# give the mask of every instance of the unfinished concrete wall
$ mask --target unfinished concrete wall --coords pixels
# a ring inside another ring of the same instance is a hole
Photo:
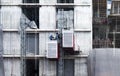
[[[5,69],[4,67],[5,71],[4,69],[5,75],[6,76],[20,76],[20,60],[15,58],[8,58],[4,59],[4,65]]]
[[[79,47],[80,49],[81,50],[83,54],[88,54],[89,52],[92,48],[92,36],[90,35],[93,35],[89,32],[76,32],[74,36],[75,36],[75,43],[76,47],[75,45],[75,50],[78,50]]]
[[[56,29],[56,10],[54,6],[42,6],[39,10],[39,14],[40,12],[39,17],[39,26],[40,24],[39,28],[42,29],[51,30],[52,28],[52,30]],[[44,55],[47,47],[46,44],[47,43],[49,39],[49,35],[52,33],[55,33],[53,32],[41,32],[39,35],[39,53],[40,55]]]
[[[38,61],[40,61],[39,64],[39,76],[56,76],[56,69],[57,69],[56,65],[56,61],[51,61],[45,58],[42,58]]]
[[[74,4],[78,5],[77,4],[80,6],[75,6],[74,9],[74,28],[80,30],[76,32],[75,33],[75,48],[77,51],[78,47],[79,47],[83,54],[88,54],[89,52],[92,48],[92,0],[74,0]],[[73,75],[78,76],[88,76],[87,67],[87,62],[86,58],[76,58],[75,61],[75,74]]]
[[[40,4],[55,4],[57,1],[58,0],[39,0]]]
[[[39,14],[40,21],[39,19],[40,29],[55,29],[56,27],[56,10],[54,6],[42,6],[39,11],[40,15]]]
[[[0,15],[1,19],[1,24],[3,25],[3,29],[17,29],[20,24],[21,8],[17,6],[10,6],[12,7],[6,6],[2,6],[1,9],[1,17]],[[13,11],[13,9],[14,9],[14,10]]]
[[[52,30],[56,29],[56,8],[53,6],[42,6],[41,8],[40,6],[39,13],[39,27],[42,31],[42,29],[46,30],[45,29],[47,30],[51,30],[52,28]],[[39,61],[39,76],[56,76],[56,61],[51,61],[45,58],[41,58]],[[50,32],[44,31],[46,32],[40,32],[39,35],[39,55],[44,55],[45,57],[46,53],[47,47],[47,42],[50,41],[49,38],[50,34],[56,35],[55,34],[55,32]],[[55,4],[56,2],[56,0],[40,0],[40,2],[39,0],[40,4]]]
[[[84,54],[88,54],[88,53],[92,48],[92,0],[74,0],[74,4],[76,5],[79,4],[79,6],[74,6],[74,29],[76,29],[80,31],[75,31],[75,50],[79,50],[77,49],[80,48]],[[57,17],[56,14],[56,10],[54,6],[42,6],[39,11],[40,15],[39,19],[40,29],[56,29],[56,21]],[[87,76],[87,71],[86,58],[76,58],[75,61],[74,76]],[[51,71],[49,70],[52,68],[56,67],[56,63],[55,65],[52,64],[56,62],[52,61],[50,62],[54,62],[52,63],[48,63],[49,62],[45,59],[46,60],[40,60],[40,61],[39,65],[42,66],[42,68],[38,68],[42,70],[38,71],[40,72],[40,76],[44,75],[49,76],[50,76],[49,73],[51,73],[51,76],[55,76],[54,75],[56,71],[56,69],[55,69]],[[41,55],[45,55],[46,53],[47,47],[46,43],[50,40],[48,39],[50,34],[51,33],[53,33],[54,36],[55,32],[42,32],[39,35],[39,54]],[[40,3],[45,3],[43,4],[52,3],[48,1],[48,2],[44,2],[41,0]],[[43,70],[42,71],[43,66],[46,70]],[[43,63],[44,61],[47,62],[46,64]],[[53,4],[55,3],[53,2],[52,2]]]
[[[56,68],[57,70],[56,65],[56,61],[51,61],[45,58],[41,58],[39,61],[39,76],[45,76],[43,75],[48,76],[56,76]],[[41,32],[39,35],[39,55],[44,55],[45,56],[46,55],[47,47],[47,42],[51,40],[49,40],[49,35],[52,34],[54,35],[56,33],[50,32],[52,33],[48,32]]]
[[[22,11],[20,7],[16,6],[1,6],[0,13],[0,24],[4,25],[3,26],[3,29],[18,29],[19,24],[20,26],[20,21],[21,11]],[[3,46],[4,54],[11,55],[20,54],[20,34],[19,36],[18,32],[3,32]],[[20,76],[20,60],[15,58],[16,59],[6,58],[4,60],[4,66],[5,76],[12,76],[10,75],[16,76]],[[22,0],[1,0],[1,4],[18,4],[22,2]]]
[[[93,49],[92,48],[92,4],[92,0],[74,0],[74,5],[78,4],[80,5],[74,6],[74,29],[78,29],[77,33],[75,30],[75,48],[77,51],[80,46],[80,50],[82,50],[84,54],[88,54],[89,50]],[[20,19],[21,13],[22,11],[20,7],[16,6],[1,6],[1,21],[0,21],[3,26],[4,29],[18,29],[18,27],[20,24]],[[45,6],[45,5],[39,8],[39,28],[42,30],[55,30],[56,28],[56,7],[54,6]],[[4,50],[4,54],[20,54],[20,35],[16,32],[4,32],[3,39]],[[49,61],[48,59],[44,58],[40,58],[39,63],[39,76],[56,76],[56,69],[57,69],[56,65],[56,61]],[[9,76],[12,74],[16,76],[20,76],[20,60],[18,59],[7,59],[7,57],[4,61],[5,71],[5,76]],[[49,40],[49,35],[51,34],[55,35],[55,33],[54,31],[50,32],[45,31],[39,33],[39,55],[43,55],[45,56],[47,48],[47,43]],[[87,68],[86,64],[86,60],[82,58],[76,58],[75,61],[74,76],[87,76],[87,72],[86,68]],[[22,2],[22,0],[1,0],[2,4],[7,3],[14,4],[18,4]],[[57,0],[39,0],[40,4],[56,4]]]
[[[75,48],[76,47],[77,50],[77,43],[79,47],[80,45],[80,49],[84,52],[82,53],[88,54],[89,50],[93,49],[92,48],[92,0],[87,0],[89,1],[84,0],[82,3],[82,0],[76,1],[78,0],[75,0],[76,5],[78,3],[82,5],[78,6],[75,6],[74,11],[74,28],[77,29],[82,30],[76,33],[78,35],[75,35],[76,44]],[[89,4],[86,3],[85,5],[84,1],[88,2]]]
[[[22,3],[22,0],[0,0],[1,4],[7,4],[5,3],[10,4],[17,4]]]
[[[85,29],[86,30],[87,29],[92,30],[92,7],[90,6],[76,6],[74,10],[75,16],[74,15],[75,23],[75,29]]]
[[[73,76],[88,76],[87,72],[88,74],[87,69],[87,62],[86,58],[76,58],[75,61],[75,66],[74,64],[75,68],[75,75]]]
[[[3,44],[4,54],[20,54],[20,38],[18,33],[14,32],[15,33],[5,32],[3,36]]]
[[[18,29],[18,27],[20,24],[21,9],[20,7],[16,6],[10,6],[12,7],[6,6],[2,6],[1,9],[0,13],[1,11],[1,17],[0,15],[1,20],[2,21],[0,21],[3,26],[3,29]],[[14,54],[12,53],[16,54],[20,54],[20,37],[18,33],[12,32],[13,33],[8,32],[4,32],[3,37],[3,44],[4,54]]]
[[[88,4],[92,4],[92,0],[74,0],[74,3],[77,4],[85,5]]]

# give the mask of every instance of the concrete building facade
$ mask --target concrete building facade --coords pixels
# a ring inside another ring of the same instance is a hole
[[[21,76],[21,71],[20,73],[21,65],[21,60],[20,62],[21,54],[21,50],[20,25],[22,20],[26,20],[29,19],[30,21],[34,21],[37,25],[38,29],[33,29],[27,28],[26,42],[26,55],[27,53],[26,60],[26,75],[29,76],[35,76],[36,73],[36,76],[57,76],[57,62],[59,61],[52,61],[46,58],[47,42],[51,40],[49,38],[50,34],[55,35],[59,30],[60,26],[67,27],[74,30],[75,51],[83,51],[80,54],[71,56],[70,58],[66,56],[64,60],[64,68],[65,72],[64,76],[88,76],[87,73],[87,66],[86,57],[89,53],[90,50],[92,50],[92,0],[38,0],[40,1],[34,0],[30,0],[32,1],[26,0],[0,0],[0,23],[2,26],[3,39],[3,43],[1,43],[3,46],[3,55],[2,53],[4,67],[0,68],[0,69],[4,71],[4,76],[12,76],[10,75],[17,76]],[[63,19],[64,23],[61,23],[61,17],[63,17]],[[27,17],[25,18],[23,17],[23,13]]]

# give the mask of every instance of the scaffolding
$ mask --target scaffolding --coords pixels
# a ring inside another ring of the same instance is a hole
[[[3,36],[2,25],[0,23],[0,76],[5,76],[5,75],[4,72],[5,74],[4,70],[4,66],[3,53]]]

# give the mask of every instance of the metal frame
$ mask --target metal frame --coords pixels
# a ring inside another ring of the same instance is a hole
[[[0,76],[5,76],[5,75],[4,72],[5,74],[4,70],[4,66],[3,53],[3,36],[2,25],[0,23]]]

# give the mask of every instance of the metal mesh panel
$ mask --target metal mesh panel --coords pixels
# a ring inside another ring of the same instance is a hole
[[[26,36],[26,51],[29,56],[29,54],[32,55],[38,55],[39,51],[39,46],[38,37],[39,39],[38,34],[32,33],[28,33]]]
[[[110,48],[105,48],[103,49],[95,49],[91,51],[89,56],[88,59],[88,66],[89,76],[119,76],[120,74],[120,49]]]
[[[69,48],[73,47],[73,31],[67,30],[65,31],[63,31],[63,47],[68,47],[66,48],[71,47]]]
[[[64,47],[68,47],[72,46],[73,42],[72,44],[72,34],[70,33],[64,33],[64,44],[63,42]]]
[[[57,49],[58,51],[57,45],[57,41],[50,41],[52,42],[48,42],[48,47],[47,54],[47,58],[57,58],[58,57],[57,53],[58,55]]]

